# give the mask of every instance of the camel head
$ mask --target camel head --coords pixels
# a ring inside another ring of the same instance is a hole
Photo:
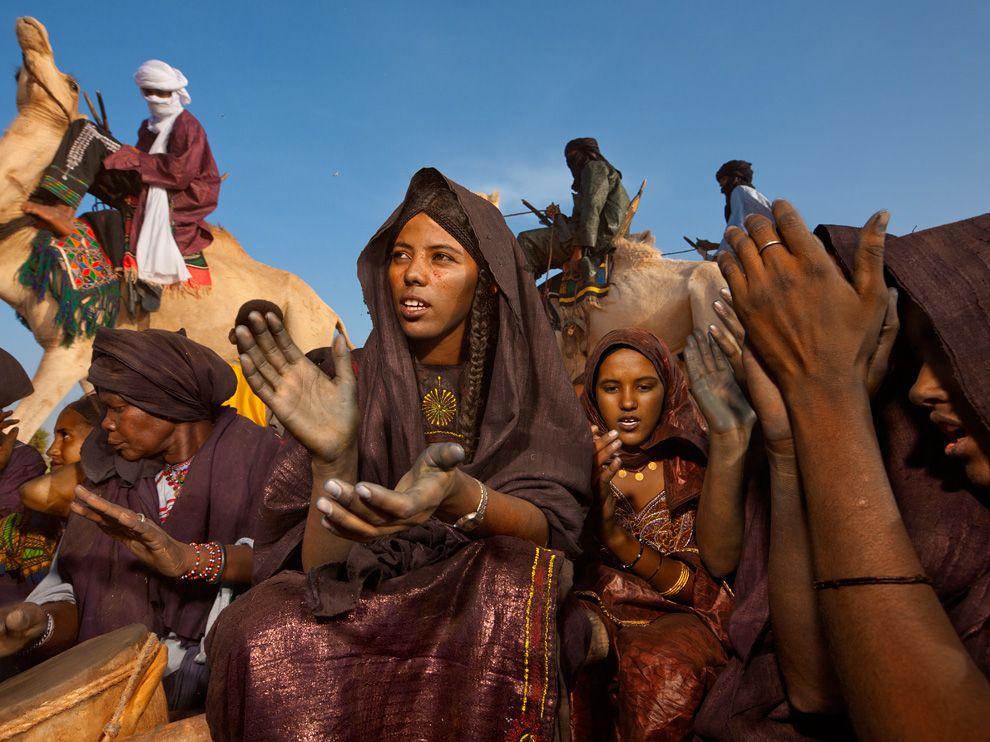
[[[70,120],[82,117],[78,110],[79,86],[72,76],[61,72],[55,64],[54,56],[45,26],[35,19],[27,16],[16,19],[16,33],[22,52],[23,62],[17,73],[17,95],[16,100],[19,113],[43,118],[63,127],[67,126]]]

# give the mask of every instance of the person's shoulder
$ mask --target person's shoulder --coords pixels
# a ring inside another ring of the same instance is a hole
[[[47,468],[45,465],[44,459],[40,453],[32,446],[18,442],[15,445],[11,454],[10,463],[26,467],[34,465],[39,465],[43,468]]]
[[[198,132],[205,133],[205,129],[201,122],[188,109],[184,109],[177,117],[173,126],[173,131],[178,128],[191,132]]]

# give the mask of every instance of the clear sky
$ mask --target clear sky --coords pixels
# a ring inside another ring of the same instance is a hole
[[[653,230],[665,252],[686,249],[681,235],[719,240],[724,223],[715,170],[726,159],[753,161],[756,186],[771,198],[786,195],[810,221],[859,224],[880,207],[892,211],[891,232],[900,233],[982,213],[990,208],[990,101],[988,86],[990,4],[984,1],[816,2],[583,2],[305,2],[172,0],[168,4],[5,0],[0,18],[0,63],[9,65],[5,95],[0,87],[0,121],[15,116],[13,73],[21,60],[12,26],[17,15],[33,15],[47,25],[59,67],[76,75],[85,91],[103,90],[115,136],[131,142],[146,109],[130,77],[140,62],[157,56],[182,69],[188,78],[193,112],[205,125],[221,172],[229,172],[213,220],[230,229],[254,257],[303,276],[342,317],[358,345],[371,329],[355,276],[355,257],[399,201],[413,171],[431,164],[474,190],[501,190],[503,213],[519,212],[521,196],[542,207],[552,199],[570,209],[570,177],[563,160],[563,143],[575,136],[596,136],[605,155],[622,171],[629,192],[650,179],[634,228]],[[41,352],[7,307],[0,307],[0,342],[32,372]],[[509,218],[515,231],[535,226],[535,219]]]

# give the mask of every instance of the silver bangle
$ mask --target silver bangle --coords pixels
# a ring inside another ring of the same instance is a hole
[[[465,515],[458,519],[453,525],[454,528],[462,532],[467,533],[473,531],[480,526],[485,516],[488,502],[488,490],[484,483],[477,479],[481,494],[479,503],[475,511]]]
[[[41,636],[30,645],[21,650],[22,655],[35,651],[43,646],[52,637],[54,630],[54,619],[51,613],[45,610],[46,617],[47,615],[46,627]]]

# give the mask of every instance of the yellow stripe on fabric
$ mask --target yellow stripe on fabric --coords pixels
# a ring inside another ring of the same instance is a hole
[[[545,704],[548,691],[549,679],[549,631],[550,623],[549,619],[551,603],[553,570],[556,555],[551,553],[547,571],[546,596],[544,615],[543,617],[544,623],[544,682],[541,701],[540,717],[542,718],[545,708]]]
[[[530,624],[531,614],[531,608],[535,590],[535,585],[536,571],[540,555],[540,548],[536,547],[533,564],[531,570],[531,579],[526,609],[525,628],[524,659],[524,683],[522,709],[522,713],[525,713],[528,699],[529,679]]]
[[[587,294],[591,293],[596,294],[607,294],[610,287],[587,286],[582,289],[572,297],[559,297],[558,302],[565,305],[574,303]]]

